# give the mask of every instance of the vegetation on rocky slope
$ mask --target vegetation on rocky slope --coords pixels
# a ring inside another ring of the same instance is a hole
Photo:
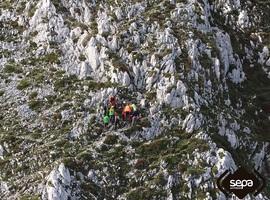
[[[0,3],[0,46],[0,156],[0,198],[39,199],[53,199],[54,194],[59,199],[215,199],[223,197],[215,185],[216,179],[227,168],[233,170],[239,165],[256,168],[267,177],[267,151],[269,151],[269,69],[270,61],[269,55],[270,41],[268,31],[269,2],[265,1],[241,1],[237,2],[221,1],[188,1],[184,0],[170,1],[109,1],[96,3],[47,0],[29,2],[5,0]],[[104,128],[102,121],[102,103],[111,95],[116,95],[119,100],[136,102],[143,117],[133,126],[122,123],[120,129]],[[270,193],[268,186],[260,198],[266,198]]]

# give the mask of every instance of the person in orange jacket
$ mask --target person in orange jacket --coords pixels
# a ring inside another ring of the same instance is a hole
[[[128,118],[130,120],[131,111],[132,111],[131,107],[127,102],[123,109],[122,113],[122,117],[123,121],[126,121]]]

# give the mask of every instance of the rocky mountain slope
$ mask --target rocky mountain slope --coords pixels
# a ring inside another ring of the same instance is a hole
[[[250,196],[245,199],[269,199],[270,195],[269,175],[270,171],[269,145],[270,137],[269,117],[270,107],[270,22],[270,4],[268,0],[162,0],[158,1],[150,0],[141,1],[127,0],[104,1],[88,0],[79,1],[71,0],[36,0],[32,1],[20,0],[1,0],[0,5],[0,171],[0,199],[46,199],[50,200],[69,199],[228,199],[217,189],[216,178],[227,169],[235,170],[239,165],[257,169],[267,178],[268,186],[257,198]],[[116,95],[119,100],[131,101],[137,104],[143,118],[135,126],[122,125],[118,130],[104,129],[102,122],[102,104],[111,95]]]

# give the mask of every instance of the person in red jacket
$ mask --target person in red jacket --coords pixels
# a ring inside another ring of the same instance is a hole
[[[116,100],[115,96],[110,96],[109,100],[109,104],[111,108],[113,106],[116,107]]]

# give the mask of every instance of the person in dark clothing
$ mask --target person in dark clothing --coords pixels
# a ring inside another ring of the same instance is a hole
[[[108,115],[108,100],[104,100],[103,105],[103,109],[104,113],[102,114],[107,115]]]
[[[120,120],[117,112],[115,112],[114,119],[114,129],[120,128],[119,127]]]

